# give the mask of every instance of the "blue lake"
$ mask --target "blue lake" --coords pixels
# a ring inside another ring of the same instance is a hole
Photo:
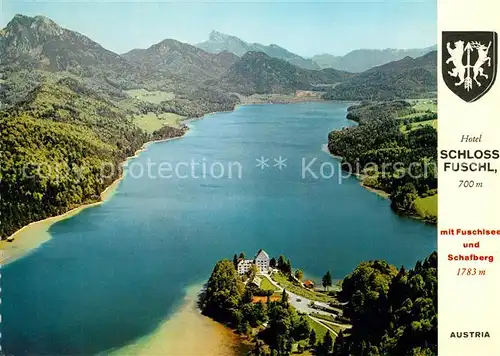
[[[262,247],[272,256],[283,254],[290,258],[293,266],[303,269],[307,277],[318,279],[329,269],[335,278],[343,278],[362,260],[385,259],[392,264],[413,267],[416,261],[424,258],[436,248],[436,228],[421,222],[397,216],[389,207],[389,201],[361,187],[355,178],[339,179],[338,162],[323,150],[329,130],[354,125],[345,119],[347,103],[302,103],[287,105],[262,105],[242,106],[233,112],[214,114],[188,124],[192,128],[184,138],[150,145],[147,150],[129,162],[127,174],[111,200],[54,225],[50,231],[53,238],[32,253],[2,268],[1,345],[7,354],[24,355],[92,354],[127,344],[151,332],[180,305],[186,287],[207,280],[216,261],[242,251],[249,257]],[[262,156],[268,167],[261,169],[256,163]],[[276,166],[281,157],[283,166]]]

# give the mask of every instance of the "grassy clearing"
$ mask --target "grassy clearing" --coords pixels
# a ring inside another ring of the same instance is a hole
[[[186,118],[177,114],[169,113],[155,114],[151,112],[147,114],[137,115],[133,120],[135,125],[136,125],[145,131],[151,133],[159,129],[165,125],[179,128],[181,121]]]
[[[413,130],[424,126],[429,125],[436,129],[437,129],[437,120],[425,120],[427,121],[416,122],[410,123],[411,127],[411,130],[408,130],[406,126],[404,124],[400,126],[402,132],[405,132]]]
[[[423,217],[437,217],[438,203],[438,195],[436,194],[434,195],[423,198],[418,198],[415,200],[415,204],[416,210],[419,215]]]
[[[435,99],[418,99],[411,102],[414,103],[414,109],[420,112],[426,112],[428,111],[433,112],[437,112],[437,105],[435,101]]]
[[[325,326],[318,322],[308,317],[311,328],[315,331],[317,340],[318,343],[322,342],[327,331],[328,333],[329,331]],[[336,335],[332,333],[331,334],[332,338],[335,339]]]
[[[324,323],[338,334],[341,331],[347,329],[340,326],[327,321],[324,321]]]
[[[283,288],[293,293],[315,301],[326,302],[326,303],[334,301],[334,298],[331,297],[322,293],[316,292],[312,290],[307,289],[296,284],[288,280],[286,276],[280,273],[273,273],[271,277],[276,282]]]
[[[321,320],[332,329],[337,333],[343,330],[347,329],[351,327],[351,325],[349,325],[341,323],[343,325],[338,325],[339,323],[334,317],[330,315],[321,314],[317,313],[312,313],[311,316]]]
[[[130,96],[139,100],[155,104],[158,104],[164,101],[173,99],[175,97],[174,93],[170,92],[160,91],[149,91],[145,89],[133,89],[124,91]]]
[[[262,277],[262,280],[260,286],[261,289],[266,290],[277,291],[278,289],[276,286],[271,283],[267,277]]]
[[[324,319],[322,320],[330,321],[334,322],[335,320],[334,316],[328,315],[317,313],[312,313],[311,316],[313,316],[319,319]]]
[[[162,120],[164,120],[165,124],[174,127],[180,127],[181,122],[187,117],[179,115],[178,114],[170,113],[163,113],[159,115]]]
[[[408,101],[412,104],[412,108],[417,112],[401,116],[400,119],[409,119],[422,116],[423,114],[436,113],[437,113],[437,104],[435,100],[436,99],[419,99],[415,100],[410,100]]]

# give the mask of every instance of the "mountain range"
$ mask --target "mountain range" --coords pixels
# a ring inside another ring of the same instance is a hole
[[[373,68],[353,76],[348,80],[330,89],[324,97],[325,99],[348,100],[389,100],[397,98],[402,99],[409,98],[424,97],[437,90],[437,52],[433,51],[415,59],[408,57]]]
[[[416,58],[437,50],[437,45],[418,49],[385,49],[381,50],[375,49],[360,49],[352,51],[343,56],[335,56],[328,54],[315,55],[311,59],[322,68],[333,68],[354,73],[362,72],[371,68],[391,62],[400,60],[406,57]]]
[[[13,68],[24,69],[40,69],[52,72],[63,71],[69,71],[82,76],[95,76],[105,72],[109,75],[113,73],[128,73],[131,69],[130,64],[122,57],[115,53],[104,48],[97,43],[77,32],[62,28],[48,18],[41,16],[30,17],[22,15],[16,15],[0,33],[0,68],[8,65]]]
[[[0,208],[0,238],[4,238],[30,222],[63,213],[78,205],[96,200],[109,182],[115,179],[120,170],[120,163],[148,141],[182,135],[186,127],[171,127],[161,119],[162,115],[175,114],[187,117],[199,117],[206,113],[232,110],[246,94],[287,94],[294,97],[297,90],[315,91],[328,99],[354,100],[419,97],[436,90],[436,51],[414,59],[409,57],[358,73],[313,66],[312,62],[275,45],[266,46],[252,45],[252,51],[248,51],[249,45],[213,32],[211,43],[231,43],[231,50],[223,47],[212,47],[210,51],[171,39],[166,39],[145,49],[135,49],[121,55],[108,50],[84,35],[61,27],[46,17],[16,15],[0,33],[0,174],[2,178]],[[160,129],[143,130],[136,120],[154,120]],[[114,168],[114,174],[104,181],[98,177],[102,166]],[[58,167],[60,177],[40,173],[39,167]],[[31,173],[27,178],[25,168]]]
[[[417,96],[427,91],[435,91],[435,55],[430,54],[414,59],[409,56],[356,74],[330,68],[319,69],[307,60],[276,45],[249,44],[235,37],[213,31],[208,41],[195,46],[172,39],[166,39],[145,49],[135,49],[120,55],[106,49],[86,36],[59,26],[51,20],[42,16],[30,17],[17,14],[0,33],[0,75],[7,78],[3,86],[6,90],[0,97],[4,103],[19,97],[20,85],[10,85],[9,78],[22,75],[22,80],[28,79],[24,86],[31,87],[30,80],[35,82],[48,73],[74,76],[98,92],[115,97],[125,96],[122,90],[141,88],[174,92],[189,100],[196,100],[203,91],[217,92],[209,96],[218,100],[226,94],[235,93],[250,95],[256,93],[269,93],[290,94],[298,90],[322,90],[330,88],[327,98],[351,99],[368,98]],[[385,51],[392,56],[401,55],[406,51]],[[363,50],[352,52],[346,56],[362,56]],[[411,50],[414,55],[421,50]],[[307,70],[304,66],[317,68]]]
[[[191,45],[171,39],[166,39],[146,49],[134,49],[121,56],[127,60],[132,64],[144,70],[152,72],[160,72],[172,76],[178,76],[198,84],[202,83],[206,80],[216,78],[222,75],[239,57],[228,51],[223,51],[216,54],[209,53]]]
[[[235,54],[241,57],[248,52],[262,52],[271,57],[281,59],[291,63],[292,64],[305,69],[316,70],[321,69],[320,66],[310,59],[306,59],[283,48],[275,44],[265,45],[257,43],[248,43],[242,40],[237,37],[221,33],[216,31],[212,31],[209,36],[208,40],[204,42],[196,44],[195,46],[211,53],[217,53],[227,51]]]
[[[225,74],[213,84],[218,85],[225,90],[242,94],[249,95],[256,93],[261,94],[269,93],[276,94],[286,94],[293,93],[297,90],[311,90],[317,85],[331,85],[342,82],[351,77],[352,74],[332,69],[314,70],[309,70],[301,68],[281,59],[273,58],[262,52],[247,52],[227,70]]]
[[[258,43],[249,43],[237,37],[221,33],[222,32],[212,31],[207,41],[196,44],[197,47],[212,53],[219,53],[225,51],[241,56],[248,52],[262,52],[273,58],[282,59],[301,68],[315,70],[330,68],[354,73],[358,73],[377,66],[408,57],[416,58],[433,51],[437,50],[437,46],[413,49],[360,49],[352,51],[343,56],[336,56],[329,54],[324,54],[316,55],[311,58],[304,58],[281,47],[275,44],[265,45]]]

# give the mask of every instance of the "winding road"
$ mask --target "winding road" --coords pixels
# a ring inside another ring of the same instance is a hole
[[[337,317],[333,314],[320,309],[313,308],[309,306],[312,302],[323,307],[329,308],[329,304],[311,300],[302,296],[300,296],[287,290],[285,291],[289,296],[289,302],[294,308],[300,312],[308,314],[315,313]],[[267,278],[270,282],[272,284],[281,292],[284,291],[282,287],[268,275],[259,274],[258,276],[262,278]]]

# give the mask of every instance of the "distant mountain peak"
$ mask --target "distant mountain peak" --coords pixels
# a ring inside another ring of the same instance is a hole
[[[248,51],[241,57],[242,59],[245,58],[263,58],[270,59],[271,57],[265,53],[264,52],[256,51]]]
[[[17,38],[20,43],[26,43],[32,41],[42,41],[51,36],[60,36],[63,34],[64,30],[52,20],[44,16],[39,16],[31,17],[20,14],[16,14],[11,21],[10,21],[2,32],[2,35],[11,39]]]
[[[39,15],[32,17],[20,14],[16,14],[12,19],[7,25],[6,27],[11,28],[17,25],[26,26],[38,26],[42,25],[57,28],[61,28],[55,22],[47,17]]]
[[[438,48],[434,45],[429,47],[408,49],[396,49],[392,48],[380,49],[357,49],[350,52],[343,56],[335,56],[327,54],[315,55],[312,59],[322,68],[331,68],[356,73],[360,73],[369,69],[388,63],[404,59],[406,61],[422,56]]]
[[[210,32],[209,39],[211,41],[222,43],[229,41],[234,41],[245,42],[236,37],[214,30],[213,30]]]
[[[306,69],[319,70],[320,68],[316,63],[309,59],[304,58],[283,48],[276,44],[265,45],[258,43],[248,43],[235,36],[229,35],[214,30],[210,32],[209,38],[207,41],[197,44],[196,47],[212,53],[219,53],[223,51],[229,51],[240,57],[246,53],[251,51],[258,52],[262,52],[273,58],[281,59],[285,60],[294,65]]]
[[[0,66],[15,66],[20,69],[31,69],[40,68],[52,71],[72,71],[78,74],[92,76],[97,73],[112,67],[117,68],[119,72],[127,68],[125,61],[116,54],[103,48],[97,43],[80,33],[63,28],[50,19],[44,16],[36,16],[32,17],[17,13],[7,25],[0,36]]]

